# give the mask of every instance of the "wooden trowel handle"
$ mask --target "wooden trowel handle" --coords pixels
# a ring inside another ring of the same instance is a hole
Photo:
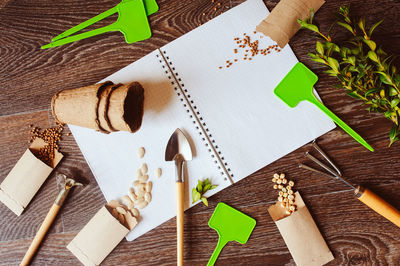
[[[183,242],[184,236],[183,238],[184,228],[184,182],[176,182],[176,206],[177,214],[176,218],[177,222],[177,265],[179,266],[183,266]]]
[[[368,189],[360,187],[358,187],[355,192],[359,200],[379,214],[381,215],[399,227],[400,227],[400,211],[395,208],[387,202],[374,193]]]
[[[53,204],[50,210],[46,216],[38,231],[33,240],[20,265],[28,265],[43,239],[55,218],[57,214],[60,209],[60,206],[56,204]]]

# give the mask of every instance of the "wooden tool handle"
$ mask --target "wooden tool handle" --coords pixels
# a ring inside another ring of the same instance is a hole
[[[45,235],[50,227],[56,216],[60,208],[60,206],[56,204],[53,204],[53,205],[48,213],[45,218],[34,238],[20,265],[28,265],[39,246]]]
[[[359,186],[356,190],[356,194],[358,194],[358,199],[376,212],[384,217],[399,227],[400,227],[400,211],[396,209],[391,205],[368,189],[363,188]]]
[[[176,182],[176,204],[177,214],[176,218],[177,222],[177,265],[179,266],[183,266],[183,242],[184,236],[183,238],[184,228],[184,182]]]

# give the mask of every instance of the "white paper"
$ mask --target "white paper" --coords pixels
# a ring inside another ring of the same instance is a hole
[[[193,160],[188,163],[188,180],[186,192],[187,207],[191,201],[190,192],[199,179],[210,178],[219,186],[207,195],[212,195],[230,185],[225,175],[217,166],[221,167],[213,151],[209,152],[211,144],[217,146],[235,181],[239,180],[321,135],[334,128],[334,124],[318,110],[308,103],[301,103],[294,109],[290,109],[271,92],[297,61],[289,46],[279,53],[263,57],[256,57],[250,62],[246,61],[237,63],[227,70],[217,68],[233,55],[233,38],[252,31],[269,13],[262,0],[249,0],[212,20],[162,48],[184,85],[207,127],[215,142],[206,146],[193,121],[184,104],[177,95],[169,72],[157,50],[103,80],[125,83],[135,81],[140,82],[145,90],[145,104],[142,128],[136,133],[119,132],[106,135],[93,130],[74,126],[69,126],[107,201],[126,195],[135,177],[135,172],[144,161],[149,165],[150,178],[153,183],[152,201],[141,213],[142,219],[134,230],[127,236],[127,240],[133,240],[171,218],[175,216],[174,166],[173,162],[164,162],[165,148],[169,138],[176,128],[181,128],[189,137],[195,151]],[[146,148],[146,155],[141,161],[137,157],[137,149],[142,146]],[[162,177],[158,179],[154,177],[153,172],[156,167],[161,167],[163,171]]]

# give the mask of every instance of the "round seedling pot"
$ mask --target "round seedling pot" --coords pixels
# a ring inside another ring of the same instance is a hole
[[[110,128],[115,131],[121,130],[124,131],[133,132],[137,131],[140,127],[142,123],[143,114],[144,98],[144,90],[142,86],[137,82],[133,82],[131,83],[122,85],[113,90],[109,98],[109,102],[107,116],[110,122],[111,126]]]

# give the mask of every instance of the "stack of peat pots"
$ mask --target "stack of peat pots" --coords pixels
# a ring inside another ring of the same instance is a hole
[[[135,132],[140,128],[143,116],[144,92],[143,88],[138,82],[134,82],[127,84],[114,84],[111,82],[106,82],[80,88],[64,90],[54,95],[51,103],[52,113],[57,122],[65,124],[70,124],[93,129],[107,134],[111,132],[122,131]]]

